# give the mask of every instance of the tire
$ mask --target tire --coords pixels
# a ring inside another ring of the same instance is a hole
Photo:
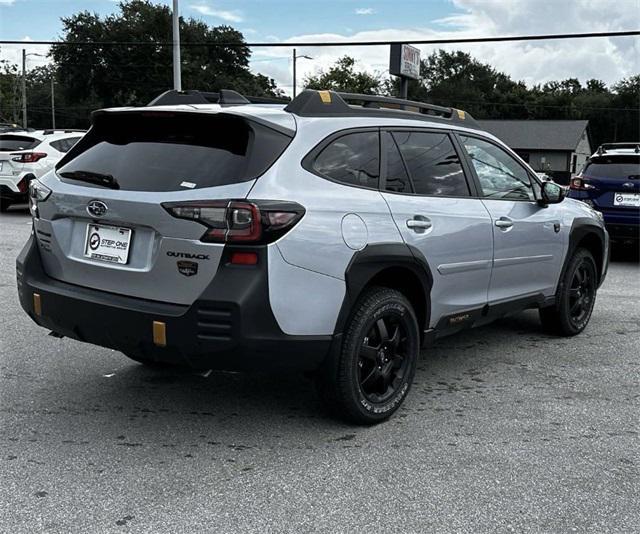
[[[595,261],[591,253],[583,248],[578,248],[569,262],[560,282],[556,295],[556,301],[554,306],[540,309],[540,318],[544,328],[550,333],[563,336],[574,336],[583,331],[589,322],[595,302],[597,289],[597,270]]]
[[[6,212],[11,204],[10,200],[8,198],[0,197],[0,212],[4,213],[5,212]]]
[[[395,290],[379,287],[373,287],[366,291],[356,304],[347,325],[340,349],[330,356],[318,376],[317,385],[320,396],[332,411],[352,423],[367,425],[378,423],[388,419],[401,405],[409,391],[414,377],[420,346],[418,323],[411,305],[404,295]]]

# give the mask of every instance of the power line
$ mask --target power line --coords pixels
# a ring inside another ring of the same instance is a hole
[[[196,47],[200,46],[237,48],[242,47],[256,48],[261,47],[324,47],[347,46],[379,46],[397,44],[428,45],[474,43],[529,41],[614,37],[640,36],[640,30],[596,32],[513,36],[503,36],[467,38],[430,39],[379,41],[343,41],[321,42],[259,42],[253,43],[237,42],[218,42],[214,41],[198,42],[182,41],[180,47]],[[173,46],[173,41],[87,41],[83,42],[71,41],[36,41],[0,40],[0,45],[43,45],[56,46],[60,45],[79,46]]]

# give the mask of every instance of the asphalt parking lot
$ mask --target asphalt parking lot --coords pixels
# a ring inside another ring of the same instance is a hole
[[[529,312],[441,341],[425,352],[409,399],[390,422],[371,428],[352,427],[327,418],[309,382],[300,377],[211,373],[208,377],[148,370],[117,352],[47,335],[22,312],[17,299],[14,260],[31,230],[25,209],[0,214],[0,531],[9,533],[68,532],[631,532],[640,529],[640,267],[633,252],[616,253],[607,279],[600,291],[590,327],[574,339],[553,338],[541,332],[536,312]]]

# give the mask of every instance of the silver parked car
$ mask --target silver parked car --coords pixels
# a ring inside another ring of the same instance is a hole
[[[539,308],[544,326],[562,335],[575,335],[586,327],[608,264],[608,236],[600,216],[584,203],[564,198],[564,189],[552,182],[541,182],[532,169],[498,139],[479,129],[472,117],[459,110],[383,97],[307,90],[287,105],[254,103],[232,91],[165,93],[147,107],[95,111],[91,129],[44,178],[30,182],[34,232],[16,262],[21,305],[36,323],[59,335],[119,350],[134,360],[150,365],[188,365],[195,368],[248,369],[259,367],[293,367],[315,372],[321,397],[341,415],[357,423],[374,423],[390,417],[410,390],[420,349],[439,337],[527,308]]]

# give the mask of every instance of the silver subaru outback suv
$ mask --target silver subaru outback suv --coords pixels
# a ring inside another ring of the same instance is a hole
[[[93,112],[91,129],[46,176],[30,183],[33,233],[16,261],[20,303],[31,318],[54,334],[114,349],[143,364],[233,370],[286,367],[314,372],[322,399],[339,414],[356,423],[376,423],[389,417],[408,395],[421,348],[438,338],[528,308],[539,308],[543,326],[561,335],[577,335],[587,326],[608,265],[608,236],[600,216],[585,203],[564,198],[564,189],[552,182],[541,182],[532,169],[498,139],[481,130],[471,116],[460,110],[385,97],[306,90],[287,105],[267,103],[224,90],[219,93],[166,92],[146,107],[109,109]]]

